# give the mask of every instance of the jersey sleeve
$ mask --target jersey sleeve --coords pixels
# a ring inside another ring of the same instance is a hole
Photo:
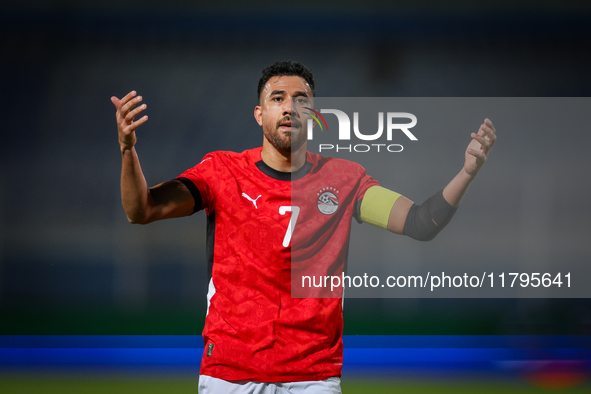
[[[359,179],[357,192],[355,198],[355,207],[353,217],[360,223],[362,223],[360,212],[363,199],[368,189],[374,186],[379,186],[379,182],[372,177],[368,175],[363,167],[359,166],[361,174]]]
[[[176,179],[185,184],[191,193],[195,201],[194,213],[195,212],[205,208],[207,215],[212,211],[215,203],[215,193],[211,186],[216,174],[219,158],[212,154],[207,154],[199,164],[185,171],[180,175]]]

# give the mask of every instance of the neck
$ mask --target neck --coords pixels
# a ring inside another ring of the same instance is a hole
[[[304,143],[301,147],[294,151],[284,152],[279,151],[270,143],[265,138],[263,142],[263,148],[261,152],[261,158],[268,166],[278,171],[285,172],[294,172],[301,168],[306,163],[306,144]]]

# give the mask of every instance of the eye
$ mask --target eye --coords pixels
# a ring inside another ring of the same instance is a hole
[[[278,96],[276,96],[272,98],[272,101],[278,102],[282,101],[282,97]]]

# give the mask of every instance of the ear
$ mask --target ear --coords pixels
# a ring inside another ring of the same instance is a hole
[[[259,125],[260,126],[262,126],[262,110],[261,106],[256,106],[254,110],[254,115],[255,119]]]

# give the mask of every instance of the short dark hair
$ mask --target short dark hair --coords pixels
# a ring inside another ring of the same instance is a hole
[[[289,60],[287,61],[276,62],[270,66],[262,70],[262,75],[258,83],[257,96],[260,101],[261,93],[265,85],[271,77],[278,76],[298,76],[306,80],[314,96],[316,95],[314,79],[312,72],[309,68],[302,64],[294,61]]]

